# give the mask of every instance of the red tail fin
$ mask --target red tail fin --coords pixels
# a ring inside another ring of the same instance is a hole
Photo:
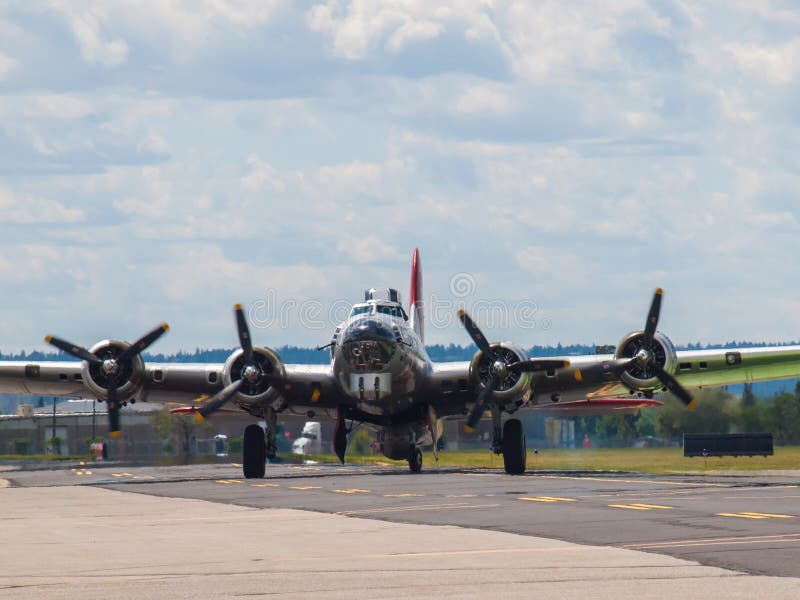
[[[424,310],[422,286],[422,271],[418,247],[413,250],[409,301],[410,325],[419,336],[421,341],[424,343]]]

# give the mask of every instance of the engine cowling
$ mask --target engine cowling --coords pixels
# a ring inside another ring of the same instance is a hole
[[[124,405],[129,401],[135,402],[136,398],[143,386],[145,374],[145,366],[142,357],[138,354],[130,359],[117,363],[116,379],[117,383],[117,397],[120,403]],[[87,388],[100,399],[106,400],[108,396],[109,377],[104,370],[104,364],[91,364],[84,361],[82,368],[82,379]],[[111,360],[116,360],[131,344],[117,340],[102,340],[88,350],[102,361]]]
[[[620,378],[629,388],[635,391],[649,391],[659,388],[663,385],[658,379],[652,369],[634,361],[621,373]],[[651,349],[654,361],[670,374],[674,373],[677,363],[677,355],[673,344],[669,338],[660,332],[655,332]],[[643,330],[629,334],[620,341],[615,352],[615,358],[623,360],[632,358],[642,349],[644,334]]]
[[[267,347],[253,347],[253,365],[246,365],[243,349],[239,349],[233,352],[225,362],[222,375],[225,387],[236,381],[242,380],[243,382],[237,393],[237,397],[247,403],[255,403],[277,394],[266,375],[285,377],[285,365],[275,350]],[[248,370],[249,367],[255,367],[256,371]]]
[[[506,371],[496,378],[493,397],[494,401],[501,405],[515,404],[520,406],[527,402],[530,397],[531,391],[530,383],[531,379],[530,373]],[[470,365],[470,376],[482,390],[488,384],[492,369],[495,368],[491,359],[480,350],[474,355]],[[500,360],[507,365],[517,362],[527,360],[527,355],[520,347],[508,342],[490,344],[491,348]]]

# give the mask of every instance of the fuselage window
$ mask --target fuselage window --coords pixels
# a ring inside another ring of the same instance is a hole
[[[352,318],[358,315],[367,314],[371,311],[371,306],[367,305],[357,305],[352,308],[350,316]]]
[[[381,314],[385,314],[397,318],[403,318],[402,312],[399,307],[391,306],[377,305],[377,312]]]

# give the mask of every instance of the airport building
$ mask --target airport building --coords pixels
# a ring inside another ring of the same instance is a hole
[[[173,455],[179,455],[186,450],[181,444],[187,443],[190,455],[212,455],[216,453],[215,436],[221,435],[233,439],[240,436],[245,425],[252,422],[252,418],[244,414],[218,415],[204,427],[197,426],[191,416],[176,418],[176,422],[186,422],[185,439],[181,440],[180,424],[167,438],[160,437],[153,424],[153,415],[165,407],[155,403],[140,403],[130,404],[123,408],[121,416],[123,431],[118,440],[109,439],[107,429],[108,418],[104,403],[88,399],[69,399],[36,408],[30,404],[20,404],[14,415],[0,415],[0,455],[67,454],[77,455],[89,453],[91,441],[97,438],[106,443],[108,458],[144,460]],[[53,437],[57,440],[57,448],[53,448]]]

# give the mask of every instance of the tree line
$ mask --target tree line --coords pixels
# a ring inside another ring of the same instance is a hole
[[[627,447],[638,441],[654,445],[680,442],[684,433],[772,433],[776,444],[781,445],[800,444],[800,381],[792,391],[779,394],[769,398],[761,398],[754,396],[751,385],[746,385],[741,398],[722,388],[699,390],[695,393],[697,409],[689,410],[669,393],[658,397],[665,402],[661,408],[641,410],[633,415],[606,415],[591,417],[576,417],[576,439],[581,440],[586,434],[595,446]]]

